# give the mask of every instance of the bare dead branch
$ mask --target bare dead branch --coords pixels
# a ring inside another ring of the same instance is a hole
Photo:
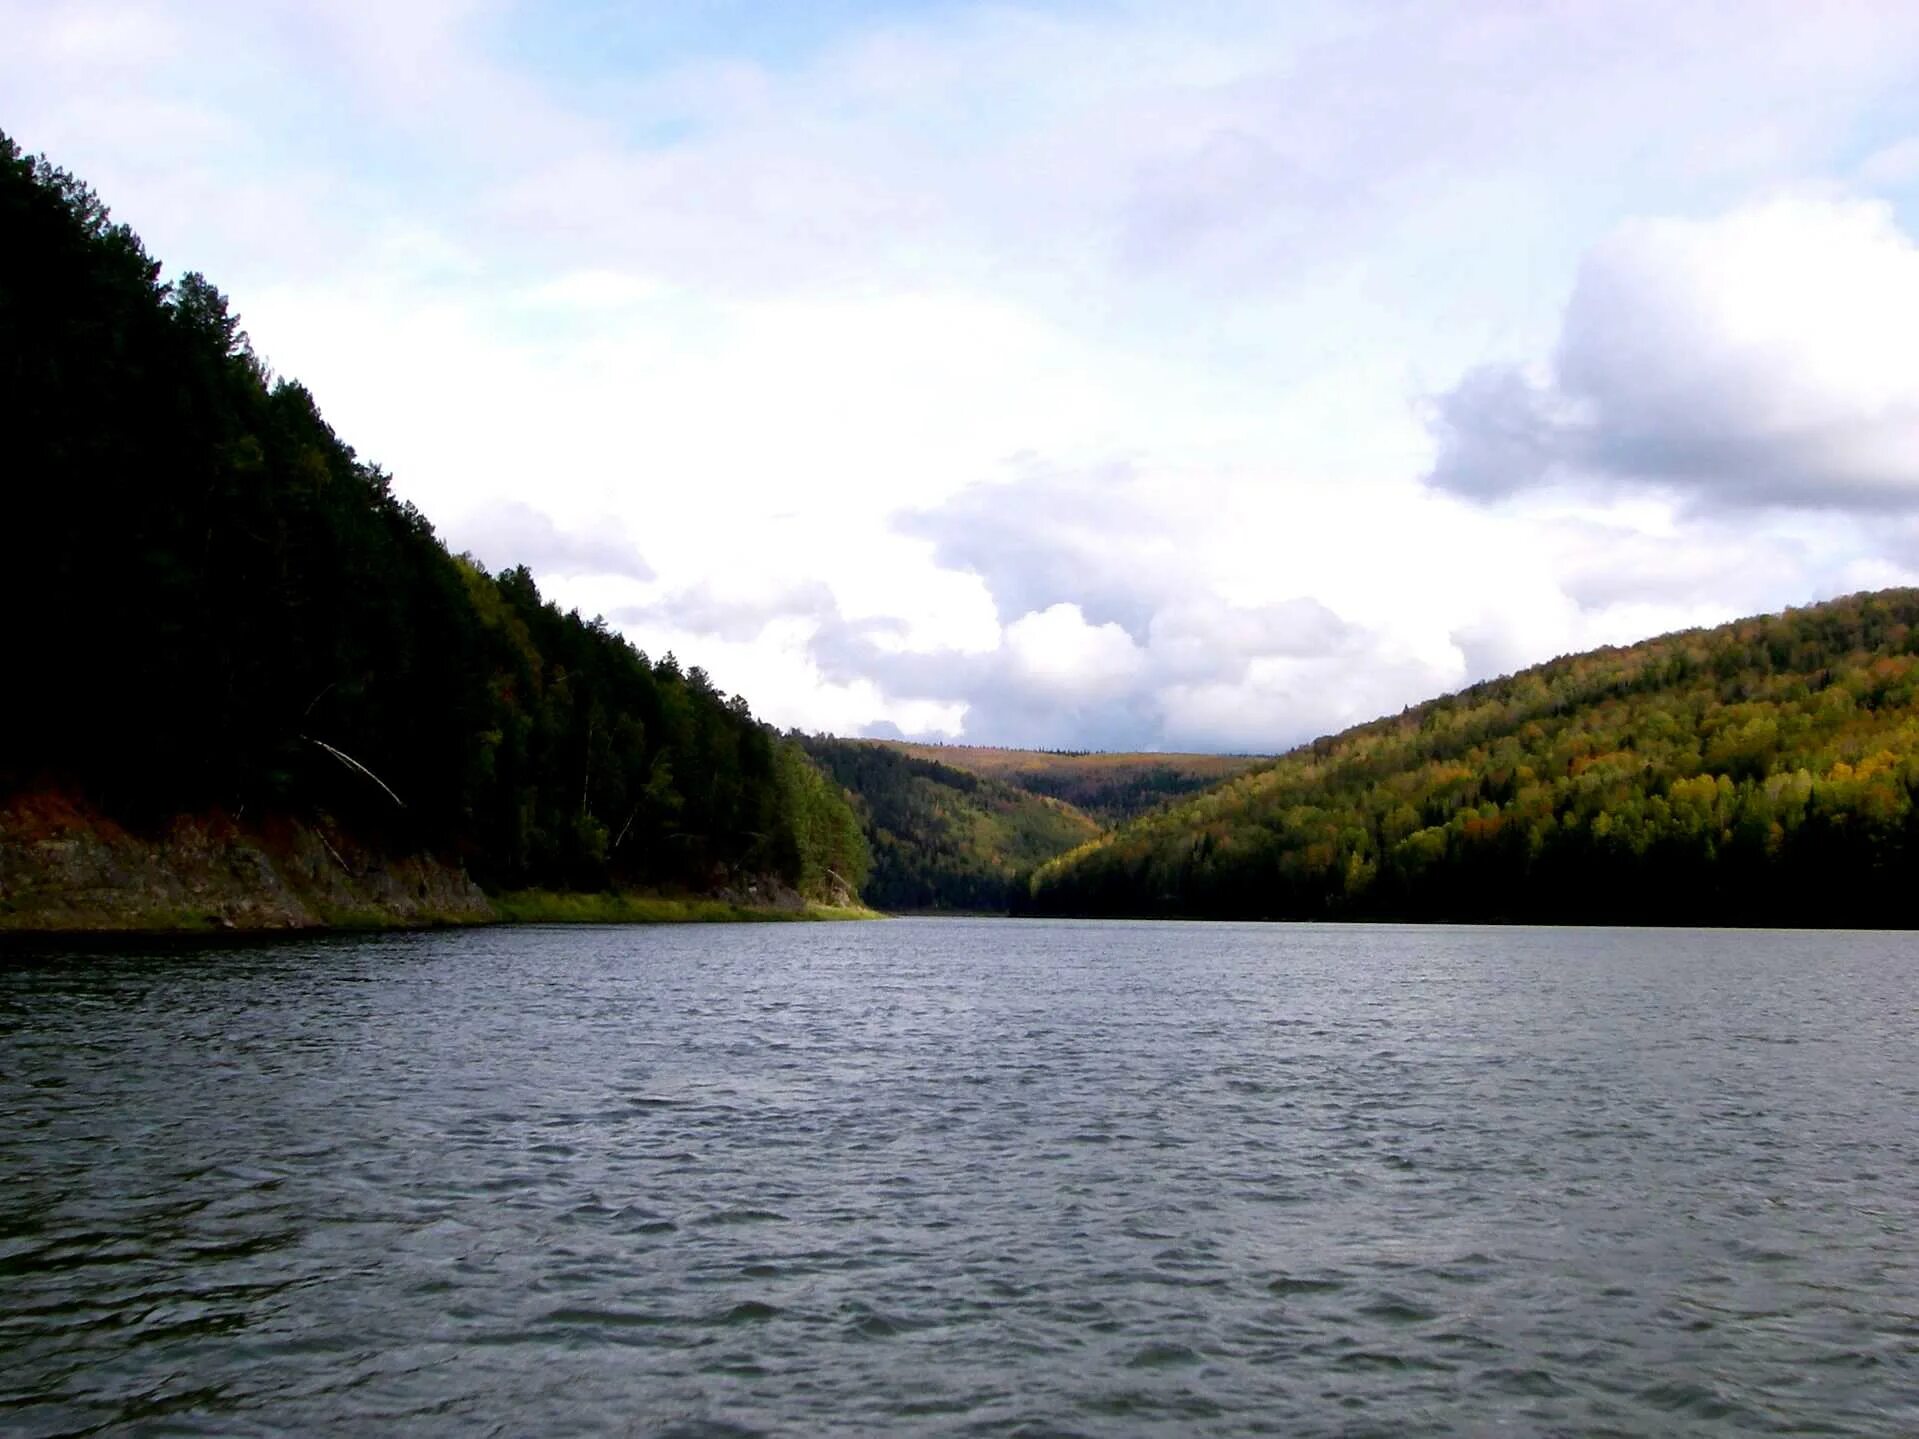
[[[405,804],[388,785],[369,769],[354,758],[326,742],[302,734],[300,738],[320,748],[346,765],[374,782],[399,808],[406,808]]]

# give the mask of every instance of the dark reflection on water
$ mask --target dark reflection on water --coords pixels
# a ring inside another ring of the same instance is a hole
[[[1919,1433],[1918,940],[1900,935],[904,922],[880,925],[523,930],[299,943],[216,951],[15,957],[0,973],[0,1432],[668,1434],[1588,1434]]]

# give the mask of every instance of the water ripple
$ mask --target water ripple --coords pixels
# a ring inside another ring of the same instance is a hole
[[[1919,943],[1904,935],[917,922],[864,926],[529,930],[287,942],[248,948],[40,952],[0,963],[0,1433],[277,1434],[966,1435],[1919,1434],[1919,1014],[1912,999]]]

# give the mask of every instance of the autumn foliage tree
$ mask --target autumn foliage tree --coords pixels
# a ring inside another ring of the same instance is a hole
[[[1137,822],[1040,868],[1021,902],[1036,913],[1894,925],[1919,923],[1919,591],[1896,589],[1554,661],[1304,746],[1268,766]]]

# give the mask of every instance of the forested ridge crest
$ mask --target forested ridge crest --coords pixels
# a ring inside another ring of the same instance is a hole
[[[1061,800],[961,768],[886,741],[810,736],[800,740],[814,759],[850,795],[874,860],[865,897],[874,905],[889,910],[1004,912],[1032,868],[1099,832],[1097,821]]]
[[[0,134],[0,226],[10,261],[0,273],[0,380],[16,538],[1,582],[15,640],[13,701],[0,708],[0,794],[57,785],[133,823],[199,808],[241,815],[323,810],[390,845],[456,854],[489,887],[667,886],[703,890],[758,876],[813,894],[856,892],[866,873],[866,849],[844,795],[793,745],[672,655],[653,661],[603,624],[545,601],[524,565],[495,573],[442,545],[426,518],[332,431],[306,387],[270,373],[217,288],[196,272],[167,283],[137,237],[78,179]]]
[[[1262,768],[1133,823],[1040,867],[1018,900],[1032,912],[1306,918],[1344,917],[1906,925],[1919,921],[1919,806],[1919,673],[1919,590],[1887,590],[1558,659],[1305,745]]]

